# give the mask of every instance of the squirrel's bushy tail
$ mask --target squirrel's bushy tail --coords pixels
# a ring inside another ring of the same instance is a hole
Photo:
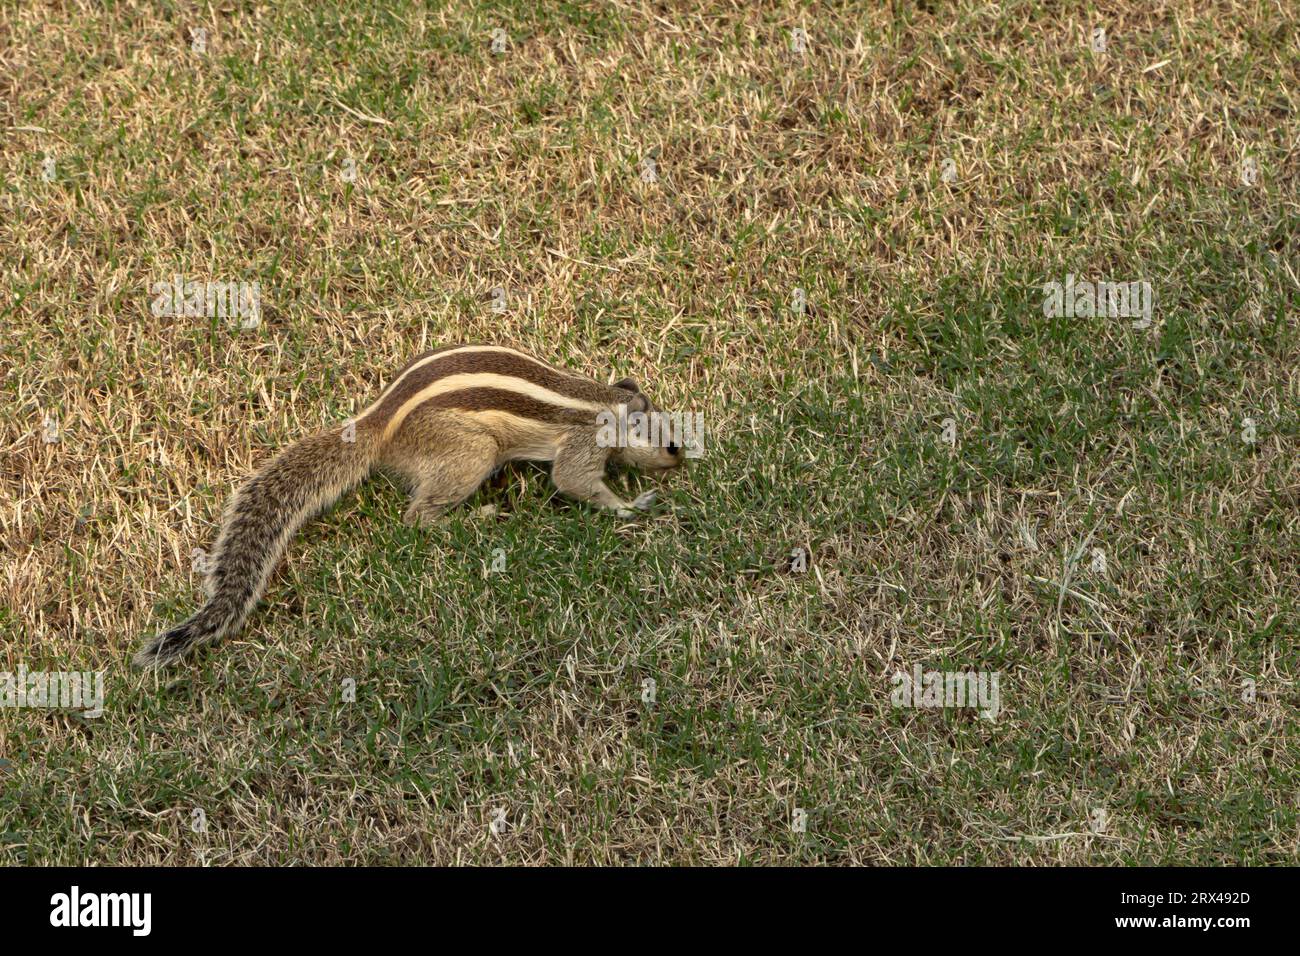
[[[237,632],[265,589],[268,580],[295,531],[311,516],[331,504],[370,473],[378,441],[371,430],[352,425],[306,438],[278,454],[239,490],[227,510],[208,570],[206,603],[189,619],[148,641],[133,658],[136,667],[159,667],[179,659],[194,648]]]

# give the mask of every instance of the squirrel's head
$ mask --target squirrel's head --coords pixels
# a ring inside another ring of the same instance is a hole
[[[641,470],[664,470],[678,467],[684,461],[684,447],[678,417],[664,412],[657,407],[632,379],[628,378],[615,383],[613,387],[629,393],[627,403],[619,405],[618,439],[615,443],[609,459],[616,464],[628,466]]]

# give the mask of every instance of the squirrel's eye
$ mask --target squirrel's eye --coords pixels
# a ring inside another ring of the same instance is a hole
[[[671,454],[677,454],[680,450],[680,446],[676,443],[670,441],[667,446],[667,451]]]

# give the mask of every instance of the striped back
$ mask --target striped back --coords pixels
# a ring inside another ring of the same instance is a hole
[[[382,438],[388,440],[417,407],[450,408],[469,412],[500,411],[520,417],[555,424],[594,423],[596,414],[630,398],[621,390],[554,367],[523,352],[503,346],[469,345],[444,347],[418,357],[402,369],[374,403],[357,416],[357,424],[382,429]]]

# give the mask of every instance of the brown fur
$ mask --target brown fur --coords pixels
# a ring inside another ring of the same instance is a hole
[[[552,477],[559,492],[625,516],[649,506],[653,492],[626,503],[604,484],[604,471],[610,461],[650,470],[676,467],[682,460],[681,448],[598,447],[596,414],[588,407],[566,407],[523,393],[536,386],[557,394],[560,400],[594,404],[605,410],[654,411],[650,401],[629,378],[608,387],[508,351],[462,351],[414,368],[423,356],[408,363],[379,401],[349,425],[307,438],[281,452],[242,487],[227,509],[206,582],[208,601],[189,619],[148,642],[134,658],[137,666],[160,666],[184,656],[193,647],[236,633],[260,597],[289,540],[302,523],[365,478],[375,466],[389,469],[404,479],[412,494],[405,521],[429,524],[470,496],[497,467],[516,458],[553,462]],[[482,388],[475,383],[426,398],[395,424],[395,413],[423,390],[450,375],[509,376],[519,391],[495,378]]]
[[[491,373],[524,379],[564,395],[596,402],[617,402],[619,398],[615,389],[575,375],[555,369],[528,358],[507,353],[461,353],[435,359],[404,379],[400,375],[423,358],[433,356],[444,350],[437,350],[410,362],[396,380],[399,384],[384,396],[372,415],[379,420],[387,420],[401,405],[427,385],[447,376],[463,373]]]

